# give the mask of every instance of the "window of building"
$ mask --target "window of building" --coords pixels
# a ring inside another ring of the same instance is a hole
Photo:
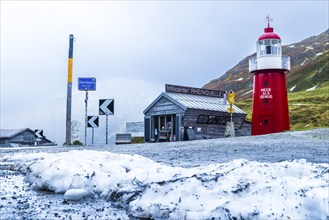
[[[215,124],[226,125],[227,121],[229,121],[230,117],[228,116],[220,116],[206,115],[200,114],[197,120],[197,123],[200,124]]]
[[[34,141],[32,136],[25,135],[23,138],[24,138],[24,142],[33,142]]]
[[[200,114],[197,120],[197,123],[202,124],[207,124],[209,119],[209,116],[207,115]]]
[[[268,120],[266,119],[264,119],[264,124],[268,125],[266,124],[268,124]]]
[[[258,56],[271,55],[281,55],[281,41],[276,39],[268,39],[264,40],[258,41],[257,48],[257,54]]]
[[[215,116],[209,116],[208,124],[217,124],[217,122],[219,119],[219,117]]]
[[[277,55],[277,47],[272,46],[272,53],[273,55]]]
[[[268,87],[266,86],[268,86],[268,81],[264,81],[264,86]]]
[[[268,104],[268,99],[264,99],[264,104]]]
[[[259,41],[257,46],[257,50],[258,56],[262,56],[263,54],[263,49],[264,51],[263,45],[263,41]]]
[[[165,130],[166,128],[165,127],[166,123],[165,120],[165,116],[160,116],[160,130]]]
[[[271,44],[271,40],[270,39],[266,39],[264,43],[266,46],[270,45]]]

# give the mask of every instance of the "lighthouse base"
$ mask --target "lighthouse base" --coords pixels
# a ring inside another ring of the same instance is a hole
[[[284,70],[261,70],[254,72],[254,92],[253,96],[252,119],[252,126],[251,135],[258,135],[281,132],[283,131],[290,130],[288,103],[287,91],[285,74]]]

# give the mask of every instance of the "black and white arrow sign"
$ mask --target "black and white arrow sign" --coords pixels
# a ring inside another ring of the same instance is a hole
[[[88,124],[87,122],[87,127],[90,127],[95,128],[99,127],[99,116],[87,116],[87,120]]]
[[[114,115],[114,99],[100,99],[99,102],[99,115]]]
[[[35,132],[35,137],[39,138],[43,138],[43,130],[41,129],[37,129],[33,132]]]

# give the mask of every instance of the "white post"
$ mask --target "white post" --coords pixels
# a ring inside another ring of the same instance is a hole
[[[88,101],[88,90],[86,90],[85,106],[85,145],[87,145],[87,125],[88,121],[87,114],[87,107],[88,103],[87,105]]]
[[[108,143],[108,116],[106,113],[106,146]]]

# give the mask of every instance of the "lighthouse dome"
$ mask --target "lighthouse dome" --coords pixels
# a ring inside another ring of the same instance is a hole
[[[281,40],[281,39],[277,34],[273,32],[274,28],[270,27],[268,27],[264,29],[264,34],[261,35],[258,40],[271,39],[276,39]]]

